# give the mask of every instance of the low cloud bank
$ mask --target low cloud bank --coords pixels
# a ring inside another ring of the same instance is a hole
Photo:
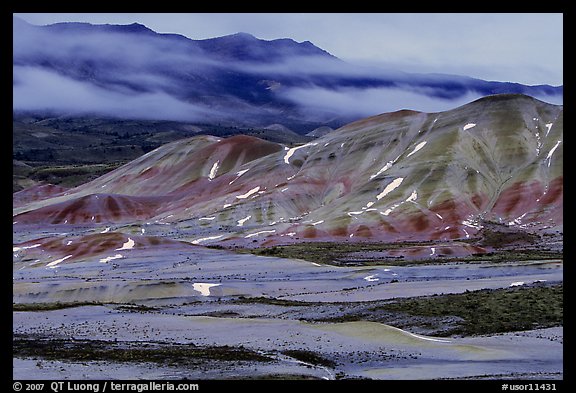
[[[341,113],[363,117],[404,109],[408,109],[426,112],[438,112],[448,110],[467,103],[481,97],[478,93],[467,93],[455,99],[443,99],[428,95],[415,89],[401,88],[388,88],[384,87],[360,89],[354,88],[346,88],[334,90],[318,87],[313,88],[296,88],[290,89],[284,93],[287,98],[310,110],[316,109],[328,112]]]
[[[31,111],[52,112],[75,115],[101,115],[120,118],[135,118],[151,120],[165,120],[192,121],[220,115],[219,111],[182,101],[162,91],[136,92],[120,89],[114,90],[107,87],[102,87],[88,82],[76,80],[40,67],[17,66],[13,67],[13,109],[21,111]]]
[[[298,55],[296,43],[282,43],[287,49],[286,56],[276,53],[273,59],[258,61],[229,61],[236,51],[226,47],[209,50],[182,36],[157,34],[141,25],[121,26],[66,24],[39,27],[15,20],[14,27],[13,92],[13,110],[18,111],[41,111],[74,115],[95,115],[126,118],[207,122],[223,119],[252,122],[260,116],[282,116],[286,103],[294,104],[307,121],[335,117],[358,118],[401,109],[435,112],[451,109],[481,97],[481,93],[466,86],[470,78],[435,75],[413,75],[385,68],[355,66],[311,50],[309,43],[302,53],[315,53],[309,56]],[[562,103],[562,95],[542,95],[535,97],[547,102]],[[237,50],[251,50],[246,45]]]

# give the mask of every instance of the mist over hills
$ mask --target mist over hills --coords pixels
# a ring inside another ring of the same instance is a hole
[[[563,86],[526,86],[521,84],[487,81],[462,76],[431,74],[410,74],[395,70],[376,69],[348,64],[307,41],[299,43],[287,38],[265,41],[244,33],[202,40],[193,40],[177,34],[159,34],[140,24],[122,25],[94,25],[86,23],[60,23],[44,26],[34,26],[14,17],[13,97],[15,113],[37,114],[54,117],[108,117],[124,119],[165,120],[249,127],[263,127],[277,123],[304,135],[321,126],[336,128],[363,117],[405,108],[431,112],[449,109],[486,95],[504,93],[522,93],[551,102],[561,101]]]

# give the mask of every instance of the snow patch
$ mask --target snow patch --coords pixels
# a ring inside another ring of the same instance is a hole
[[[216,175],[219,165],[219,160],[215,162],[212,167],[209,174],[209,180],[215,179]]]
[[[122,254],[115,254],[114,256],[110,256],[105,258],[100,259],[99,262],[104,263],[106,263],[112,260],[123,258]]]
[[[295,152],[297,150],[306,147],[311,146],[315,146],[318,144],[316,143],[308,143],[301,146],[296,147],[292,148],[286,148],[284,149],[288,149],[284,157],[284,162],[287,164],[291,163],[289,161],[289,160]]]
[[[194,283],[192,288],[196,291],[200,292],[202,296],[210,296],[210,288],[222,285],[220,284],[200,283]]]
[[[237,176],[234,180],[230,181],[229,184],[230,185],[236,181],[237,179],[248,171],[249,171],[249,167],[248,169],[242,170],[241,170],[236,174]]]
[[[476,126],[476,123],[469,123],[467,124],[463,127],[463,130],[465,131]]]
[[[250,215],[246,217],[237,221],[238,225],[236,226],[242,227],[246,221],[248,221],[251,217],[251,215]]]
[[[380,212],[381,215],[387,216],[395,209],[399,206],[401,205],[401,203],[397,203],[383,212]]]
[[[471,218],[464,220],[462,222],[463,225],[479,230],[483,228],[482,225],[480,225],[478,221],[476,221]]]
[[[379,194],[375,197],[379,200],[381,199],[388,194],[398,187],[403,182],[404,178],[396,178],[396,179],[386,186],[384,190]]]
[[[198,244],[205,241],[211,240],[215,240],[220,238],[224,236],[222,235],[216,235],[218,236],[214,236],[197,239],[191,242],[193,244]]]
[[[22,250],[35,248],[41,246],[41,244],[36,244],[29,246],[17,247],[13,247],[13,252],[16,252]]]
[[[370,176],[370,178],[371,180],[376,177],[378,176],[387,170],[391,168],[394,163],[393,161],[388,161],[383,168],[382,168],[375,174]]]
[[[364,281],[365,280],[369,282],[371,282],[380,281],[378,280],[380,279],[375,277],[379,275],[377,274],[373,274],[375,275],[371,275],[364,277]]]
[[[516,225],[520,225],[522,224],[521,220],[526,216],[528,212],[526,212],[512,221],[511,220],[508,224],[509,226]]]
[[[554,147],[550,150],[546,158],[548,161],[549,159],[548,166],[549,167],[551,162],[551,158],[554,152],[562,141],[558,140]]]
[[[274,233],[277,231],[275,230],[263,230],[258,232],[246,235],[245,238],[248,238],[260,235],[260,234],[269,233]]]
[[[260,190],[260,186],[258,186],[250,190],[246,193],[241,195],[236,196],[237,199],[244,199],[248,198],[251,195],[256,193]]]
[[[427,141],[424,141],[420,143],[413,149],[413,151],[406,156],[409,157],[414,154],[426,145]]]
[[[412,202],[416,200],[417,198],[417,192],[415,189],[410,196],[406,199],[406,202],[409,202],[413,201]]]
[[[129,250],[133,248],[135,244],[134,240],[131,239],[131,238],[127,238],[129,239],[122,245],[123,246],[114,250],[118,251],[125,250]]]
[[[72,255],[68,255],[64,257],[49,263],[46,266],[51,268],[55,268],[56,265],[71,257],[72,257]]]

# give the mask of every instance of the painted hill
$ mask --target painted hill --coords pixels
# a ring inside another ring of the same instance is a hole
[[[446,112],[426,113],[405,110],[371,117],[347,125],[324,136],[302,145],[288,146],[247,136],[236,136],[224,139],[210,136],[197,136],[167,144],[87,184],[56,194],[26,192],[23,202],[14,206],[14,226],[79,226],[87,230],[99,231],[110,226],[121,232],[129,230],[201,244],[215,244],[244,246],[281,244],[299,241],[447,241],[473,239],[484,228],[495,225],[528,233],[563,232],[563,107],[545,103],[523,95],[497,95],[484,98]]]

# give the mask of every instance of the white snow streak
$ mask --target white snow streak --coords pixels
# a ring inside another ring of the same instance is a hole
[[[397,203],[383,212],[380,212],[381,215],[387,216],[395,209],[403,203]]]
[[[60,259],[54,261],[47,264],[47,267],[49,267],[53,268],[58,264],[71,257],[72,257],[72,255],[68,255]]]
[[[406,199],[406,202],[415,201],[417,198],[417,192],[415,189],[410,196]]]
[[[263,230],[258,232],[246,235],[245,238],[248,238],[260,235],[260,234],[269,233],[274,233],[277,231],[275,230]]]
[[[246,217],[237,221],[238,225],[236,225],[240,227],[243,226],[245,222],[249,220],[251,217],[251,215],[250,215]]]
[[[211,180],[215,178],[219,165],[219,160],[215,162],[212,167],[209,174],[209,179]]]
[[[237,199],[245,199],[249,197],[251,195],[258,192],[260,190],[260,186],[258,186],[250,190],[245,194],[236,196]]]
[[[399,331],[403,333],[419,339],[424,340],[430,341],[447,343],[451,342],[450,340],[433,338],[431,337],[422,336],[417,334],[402,330],[402,329],[392,326],[388,325],[389,328]]]
[[[472,219],[465,219],[467,220],[463,220],[462,223],[464,225],[478,230],[482,229],[482,225],[481,225],[476,221],[475,221]]]
[[[106,263],[112,260],[123,258],[124,257],[120,254],[115,254],[117,255],[107,257],[105,258],[100,259],[99,262],[104,263]]]
[[[549,167],[550,165],[550,160],[554,152],[562,141],[558,140],[554,147],[550,150],[546,158],[547,159],[549,160],[548,165]]]
[[[391,168],[394,162],[392,161],[388,161],[383,168],[382,168],[375,174],[370,176],[370,179],[372,179],[378,176],[382,173]]]
[[[414,154],[426,145],[427,141],[423,141],[416,146],[412,152],[407,155],[407,157],[409,157]]]
[[[29,246],[17,247],[13,247],[13,252],[15,252],[26,249],[30,249],[35,248],[41,246],[41,244],[36,244]]]
[[[386,186],[384,190],[379,194],[375,197],[379,200],[381,199],[399,186],[403,182],[404,178],[396,178],[396,179]]]
[[[249,171],[250,168],[244,170],[240,170],[238,173],[237,171],[237,177],[233,180],[229,182],[229,186],[230,185],[235,182],[238,178],[248,171]]]
[[[284,148],[287,149],[287,152],[284,157],[284,162],[287,164],[291,163],[289,161],[290,157],[294,154],[296,150],[306,147],[311,146],[315,146],[318,144],[316,143],[308,143],[301,146],[296,147],[292,148],[286,148],[288,147]]]
[[[219,236],[214,236],[203,238],[197,239],[191,242],[193,244],[198,244],[205,241],[211,240],[215,240],[220,238],[224,236],[222,235],[217,235]]]
[[[440,339],[429,337],[422,336],[420,335],[405,331],[405,333],[409,334],[409,335],[422,340],[437,342],[447,343],[451,342],[450,340]]]
[[[474,123],[470,123],[466,124],[463,128],[463,130],[467,130],[476,126],[476,124]]]

